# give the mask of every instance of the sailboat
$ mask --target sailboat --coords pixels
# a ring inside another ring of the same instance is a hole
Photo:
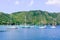
[[[42,20],[41,19],[41,23],[39,28],[46,28],[46,25],[44,25]]]
[[[7,28],[9,29],[19,29],[15,26],[13,25],[9,27]]]
[[[38,28],[46,28],[46,25],[43,25]]]
[[[30,26],[26,24],[26,15],[25,18],[25,22],[23,26],[22,24],[22,28],[30,28]]]
[[[56,28],[56,22],[52,22],[55,24],[52,24],[51,28]]]
[[[53,25],[55,24],[52,24],[51,28],[56,28],[56,23],[55,25]]]
[[[8,27],[8,29],[19,29],[15,25],[11,25],[11,23],[10,23],[10,26]],[[10,19],[13,20],[11,19],[12,17],[10,17]],[[10,21],[10,22],[12,22]],[[11,14],[12,15],[12,14]]]
[[[51,28],[56,28],[55,24],[54,26],[53,24]]]

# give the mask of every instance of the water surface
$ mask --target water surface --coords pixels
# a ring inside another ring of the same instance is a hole
[[[58,25],[57,28],[54,29],[50,28],[40,29],[42,28],[21,28],[18,26],[20,28],[16,29],[7,29],[7,26],[6,25],[2,26],[4,25],[0,25],[0,40],[60,40],[60,27]],[[9,26],[8,25],[8,27],[9,27]],[[47,25],[47,27],[48,27],[48,26]],[[2,30],[3,30],[3,31],[2,32]]]

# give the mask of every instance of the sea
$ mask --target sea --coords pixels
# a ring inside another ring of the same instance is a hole
[[[60,40],[60,25],[57,25],[56,28],[50,28],[53,26],[48,26],[47,24],[46,28],[39,28],[38,26],[26,28],[24,27],[20,27],[20,25],[0,25],[0,40]],[[11,28],[12,29],[7,28],[11,26],[12,28],[12,26],[19,27],[17,29]]]

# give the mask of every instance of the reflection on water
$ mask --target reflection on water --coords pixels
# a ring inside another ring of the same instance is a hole
[[[50,28],[43,29],[39,28],[21,28],[18,26],[20,28],[16,29],[7,29],[7,26],[2,26],[1,24],[0,29],[1,31],[4,30],[2,31],[6,31],[4,32],[0,32],[0,40],[60,40],[60,29],[58,25],[57,28],[54,29]]]

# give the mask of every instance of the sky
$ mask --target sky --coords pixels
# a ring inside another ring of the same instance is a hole
[[[24,11],[37,10],[41,10],[51,12],[60,12],[60,0],[0,0],[0,12],[11,13],[13,12]]]

